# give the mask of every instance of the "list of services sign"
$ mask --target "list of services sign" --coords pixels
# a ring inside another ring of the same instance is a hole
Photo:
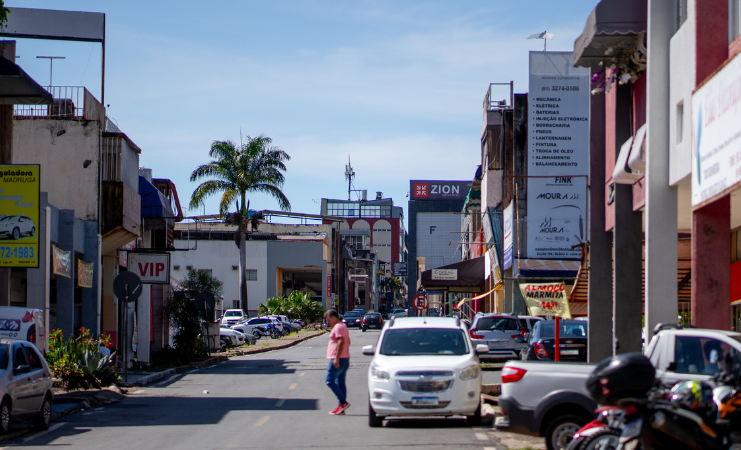
[[[589,138],[590,78],[588,69],[572,67],[572,52],[530,52],[529,102],[528,109],[528,182],[527,257],[537,259],[580,259],[581,250],[571,248],[585,240],[584,220],[586,216],[587,178],[589,171]]]
[[[35,268],[39,266],[38,251],[39,240],[38,236],[39,224],[39,165],[0,165],[0,267],[18,267]]]

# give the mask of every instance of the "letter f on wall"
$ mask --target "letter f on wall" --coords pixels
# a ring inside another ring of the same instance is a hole
[[[432,233],[436,230],[436,226],[430,226],[430,234],[434,234]]]

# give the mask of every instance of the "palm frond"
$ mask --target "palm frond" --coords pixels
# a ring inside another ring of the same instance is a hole
[[[228,182],[220,180],[209,180],[200,184],[193,193],[189,204],[189,208],[196,208],[203,204],[205,198],[218,193],[233,190],[235,190],[235,186]]]

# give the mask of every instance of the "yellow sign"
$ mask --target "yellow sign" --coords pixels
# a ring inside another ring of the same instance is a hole
[[[92,288],[94,268],[94,263],[87,263],[81,260],[78,260],[78,286]]]
[[[531,315],[536,316],[554,316],[569,319],[571,318],[564,282],[558,282],[554,283],[520,283],[520,289]]]
[[[39,227],[39,165],[0,165],[0,267],[16,267],[35,268],[39,267],[38,251],[39,243],[38,233]]]

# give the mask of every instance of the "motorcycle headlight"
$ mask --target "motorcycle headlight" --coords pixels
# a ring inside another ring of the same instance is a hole
[[[370,368],[371,370],[371,378],[377,380],[388,380],[390,377],[389,372],[385,370],[374,364],[372,364]]]
[[[474,365],[470,366],[465,368],[466,369],[461,370],[460,375],[461,380],[470,380],[474,379],[478,377],[480,372],[480,369],[478,365]]]

